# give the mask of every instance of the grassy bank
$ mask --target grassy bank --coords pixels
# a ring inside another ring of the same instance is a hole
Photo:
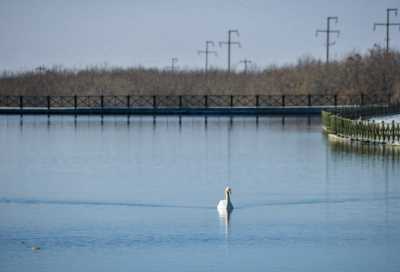
[[[234,73],[228,74],[224,71],[218,70],[212,70],[206,75],[201,70],[187,70],[174,72],[154,69],[134,68],[115,68],[93,67],[82,70],[73,70],[54,67],[50,69],[44,68],[19,73],[5,72],[0,76],[0,95],[205,95],[222,94],[233,95],[238,94],[242,95],[297,94],[342,94],[381,93],[385,95],[392,94],[395,98],[400,96],[400,52],[396,51],[386,54],[383,49],[376,47],[364,55],[353,53],[342,59],[326,65],[320,61],[307,57],[300,59],[296,64],[277,67],[272,66],[260,71],[254,71],[246,73]]]

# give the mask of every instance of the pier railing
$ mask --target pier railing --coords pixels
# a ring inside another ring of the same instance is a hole
[[[384,106],[351,107],[347,108],[334,109],[322,111],[322,121],[324,128],[329,134],[333,134],[346,139],[370,143],[400,144],[400,123],[393,120],[390,122],[378,122],[370,118],[386,115],[400,114],[400,104]]]
[[[49,109],[56,108],[73,108],[77,109],[84,108],[147,108],[151,109],[160,108],[204,108],[255,107],[301,107],[350,105],[354,106],[371,105],[384,105],[393,103],[391,96],[379,94],[341,95],[314,95],[309,94],[305,95],[189,95],[153,96],[138,95],[110,96],[106,95],[94,96],[18,96],[11,95],[7,96],[0,96],[0,107],[13,108],[45,108]]]

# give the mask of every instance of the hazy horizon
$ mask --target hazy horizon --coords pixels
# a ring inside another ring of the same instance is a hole
[[[234,40],[241,42],[242,48],[232,47],[232,69],[243,69],[238,63],[244,58],[252,60],[259,67],[295,63],[299,57],[309,56],[325,60],[325,35],[315,36],[315,30],[326,29],[326,16],[339,16],[339,23],[331,26],[342,31],[331,51],[331,59],[338,59],[353,51],[364,53],[375,44],[385,47],[385,27],[379,27],[373,32],[373,22],[386,22],[386,8],[400,8],[400,4],[396,1],[388,0],[376,2],[358,0],[350,3],[340,0],[333,2],[325,0],[320,1],[314,0],[299,3],[293,0],[285,1],[217,1],[205,0],[200,2],[179,0],[163,1],[87,1],[83,2],[75,0],[66,2],[59,0],[30,1],[26,0],[15,1],[0,1],[0,70],[18,71],[30,70],[43,65],[47,67],[58,66],[69,68],[82,68],[100,65],[127,67],[164,68],[169,65],[172,57],[179,58],[177,67],[191,69],[202,69],[204,65],[204,57],[197,54],[197,50],[204,50],[205,40],[213,40],[216,44],[217,57],[211,56],[209,62],[212,67],[220,69],[226,68],[227,56],[226,47],[219,47],[217,42],[227,40],[227,29],[237,29],[241,32],[238,38],[234,36]],[[400,49],[400,34],[399,27],[391,27],[391,48]],[[400,15],[391,17],[393,22],[400,23]]]

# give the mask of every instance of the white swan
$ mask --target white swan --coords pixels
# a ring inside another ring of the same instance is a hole
[[[220,213],[224,213],[225,212],[229,213],[233,210],[233,206],[230,199],[231,192],[231,188],[230,187],[226,187],[224,192],[225,194],[225,198],[224,200],[220,200],[217,206],[217,208]]]

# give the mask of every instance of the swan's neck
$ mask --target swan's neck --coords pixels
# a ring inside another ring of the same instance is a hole
[[[225,192],[225,200],[228,202],[226,203],[230,203],[230,193],[229,192]]]

